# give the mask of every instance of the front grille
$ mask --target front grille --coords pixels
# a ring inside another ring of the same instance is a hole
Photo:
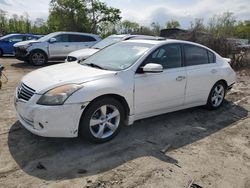
[[[35,94],[35,90],[29,87],[23,83],[22,83],[18,89],[17,90],[17,98],[20,99],[24,100],[25,101],[29,101],[31,97]]]
[[[20,56],[25,56],[27,53],[26,49],[25,49],[18,47],[14,47],[14,51],[15,55]]]
[[[72,62],[77,60],[77,58],[76,57],[68,56],[67,59],[68,62]]]

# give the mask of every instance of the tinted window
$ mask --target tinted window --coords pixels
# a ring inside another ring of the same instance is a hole
[[[24,37],[20,35],[18,36],[14,36],[7,39],[7,41],[12,42],[20,42],[24,40]]]
[[[185,43],[184,47],[185,57],[186,66],[199,65],[204,64],[208,64],[209,62],[207,50],[203,48],[192,45],[186,45]]]
[[[70,35],[70,42],[89,42],[96,41],[93,37],[89,36],[79,35]]]
[[[215,57],[214,53],[213,53],[209,51],[208,50],[209,63],[215,63],[216,58]]]
[[[153,63],[160,64],[162,65],[164,69],[181,67],[182,66],[181,53],[181,49],[180,45],[176,44],[168,44],[158,49],[149,56],[144,63],[144,64]]]
[[[67,38],[69,38],[67,34],[61,34],[63,35],[59,35],[55,37],[57,40],[57,42],[69,42],[69,39]]]

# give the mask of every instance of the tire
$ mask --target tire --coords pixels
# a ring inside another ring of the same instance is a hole
[[[3,55],[3,51],[4,50],[0,49],[0,57],[4,56]]]
[[[115,137],[118,133],[120,129],[123,125],[125,116],[125,112],[123,107],[120,102],[115,99],[108,97],[104,97],[106,98],[101,98],[96,100],[89,104],[89,105],[86,109],[82,115],[80,122],[79,129],[79,135],[83,137],[87,140],[94,143],[103,143],[108,141]]]
[[[29,57],[29,62],[34,65],[36,66],[40,66],[46,64],[48,60],[48,58],[45,52],[44,52],[40,50],[36,50],[32,52],[31,53]]]
[[[218,109],[223,104],[226,92],[226,86],[224,82],[220,81],[216,83],[212,88],[209,95],[206,106],[208,109],[213,110]]]

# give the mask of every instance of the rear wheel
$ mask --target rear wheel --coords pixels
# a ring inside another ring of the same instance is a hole
[[[48,59],[46,54],[42,51],[35,51],[31,53],[29,58],[29,62],[36,66],[40,66],[46,64]]]
[[[220,81],[221,82],[217,82],[213,87],[210,92],[210,94],[208,98],[207,105],[208,108],[211,109],[216,109],[220,107],[223,103],[226,92],[226,87],[224,83]]]
[[[124,122],[124,109],[120,102],[112,98],[106,97],[104,98],[98,99],[90,104],[90,105],[83,114],[81,120],[79,130],[79,134],[88,140],[92,142],[98,143],[102,143],[110,140],[116,136]]]

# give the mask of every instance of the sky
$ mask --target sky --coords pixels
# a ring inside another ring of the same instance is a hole
[[[186,29],[195,18],[204,18],[204,22],[206,23],[210,17],[216,14],[220,14],[227,11],[233,12],[238,20],[243,20],[250,19],[250,0],[183,0],[116,0],[101,0],[109,6],[115,7],[120,9],[122,18],[141,23],[139,24],[148,26],[153,22],[157,22],[161,25],[164,26],[167,21],[173,19],[180,21],[182,27]],[[15,13],[20,15],[27,12],[31,19],[35,21],[35,18],[40,17],[46,19],[48,15],[49,4],[50,0],[0,0],[0,9],[7,11],[10,15]]]

